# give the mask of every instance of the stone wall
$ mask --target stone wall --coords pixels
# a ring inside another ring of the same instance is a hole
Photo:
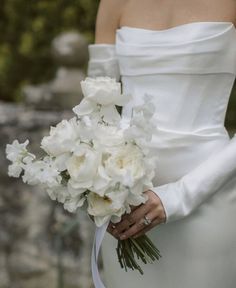
[[[40,288],[44,287],[57,288],[87,288],[92,287],[90,268],[90,257],[94,228],[92,221],[82,212],[73,215],[65,211],[60,204],[51,200],[46,193],[38,187],[33,187],[23,184],[21,180],[7,177],[7,167],[9,163],[5,157],[5,146],[16,138],[22,141],[29,139],[31,144],[30,148],[33,152],[37,153],[41,137],[48,133],[49,126],[58,123],[62,118],[67,119],[71,117],[71,111],[40,111],[20,105],[0,103],[0,161],[1,165],[0,174],[0,288]],[[63,237],[62,234],[71,226],[72,227]]]

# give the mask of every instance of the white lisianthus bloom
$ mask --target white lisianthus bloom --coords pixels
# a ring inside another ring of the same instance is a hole
[[[77,208],[82,207],[86,199],[85,193],[87,189],[82,188],[76,189],[74,189],[68,182],[67,189],[68,193],[67,197],[64,202],[64,209],[72,213],[76,212]]]
[[[93,187],[90,188],[94,191],[96,191],[96,195],[97,194],[101,196],[104,196],[107,190],[113,183],[112,178],[108,176],[103,165],[99,165],[98,168],[97,173],[95,176],[93,184]]]
[[[64,153],[67,153],[71,151],[77,141],[79,141],[79,136],[78,125],[75,117],[67,121],[68,120],[63,120],[54,127],[51,127],[50,131],[50,135],[43,138],[41,142],[41,148],[45,151],[50,155],[56,157]]]
[[[131,187],[137,183],[141,179],[142,179],[145,174],[145,169],[143,161],[143,154],[139,147],[133,144],[129,143],[128,144],[120,146],[113,150],[113,152],[104,162],[105,169],[107,174],[114,179],[114,181],[120,182],[124,185]]]
[[[126,209],[125,205],[125,200],[129,192],[127,188],[123,187],[119,189],[115,189],[114,187],[110,187],[108,192],[103,196],[102,197],[100,196],[96,193],[91,192],[89,193],[87,198],[88,204],[88,214],[94,216],[94,220],[97,226],[99,227],[101,226],[113,216],[120,217],[125,213]]]
[[[90,188],[93,184],[94,177],[96,176],[97,170],[101,160],[101,156],[99,152],[95,150],[89,145],[85,143],[80,143],[82,144],[77,145],[73,152],[72,156],[67,160],[66,164],[67,170],[70,176],[70,181],[69,179],[70,184],[74,189],[83,188]]]

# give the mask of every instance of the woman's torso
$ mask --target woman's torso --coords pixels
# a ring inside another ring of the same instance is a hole
[[[116,51],[119,63],[124,92],[130,93],[134,96],[132,101],[123,108],[123,117],[130,119],[133,106],[141,104],[143,95],[147,93],[153,96],[156,112],[154,117],[156,125],[153,135],[152,141],[148,144],[154,154],[158,156],[156,165],[159,169],[153,184],[162,184],[177,180],[204,160],[228,143],[229,136],[224,126],[224,120],[230,94],[236,74],[236,29],[232,22],[193,22],[162,30],[147,29],[124,26],[117,30],[116,39]]]

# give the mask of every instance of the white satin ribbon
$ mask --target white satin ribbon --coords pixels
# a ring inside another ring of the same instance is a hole
[[[98,259],[98,257],[102,241],[106,232],[109,222],[108,220],[107,222],[102,225],[101,227],[97,227],[95,233],[93,244],[92,252],[91,257],[91,261],[92,275],[93,281],[95,288],[106,288],[103,283],[100,277],[97,263]]]

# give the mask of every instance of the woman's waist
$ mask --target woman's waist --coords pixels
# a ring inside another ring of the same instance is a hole
[[[163,127],[157,126],[153,129],[152,134],[152,141],[148,144],[152,147],[161,148],[172,148],[194,146],[204,146],[210,143],[219,143],[230,140],[229,134],[227,130],[224,125],[207,125],[209,126],[200,127],[193,129],[184,130],[182,129],[176,129],[174,130],[167,127]]]
[[[194,131],[173,131],[162,129],[156,129],[153,134],[152,139],[147,145],[149,147],[151,154],[156,158],[156,173],[154,181],[154,185],[161,185],[170,182],[176,181],[196,167],[212,155],[223,149],[226,144],[231,140],[228,133],[224,126],[221,127],[208,127]]]

